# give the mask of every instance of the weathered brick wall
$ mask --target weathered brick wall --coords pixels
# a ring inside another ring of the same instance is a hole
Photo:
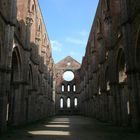
[[[72,57],[68,56],[61,61],[55,65],[55,77],[56,85],[55,90],[56,88],[55,103],[55,108],[56,114],[62,114],[60,115],[66,114],[70,115],[75,114],[79,114],[80,100],[79,83],[79,74],[78,70],[80,69],[80,64],[75,60]],[[74,74],[74,79],[71,81],[65,81],[63,78],[63,73],[67,71],[72,71]],[[71,102],[71,107],[69,108],[67,108],[67,99],[70,98]],[[63,98],[64,102],[64,104],[63,108],[60,108],[60,99]],[[75,109],[74,104],[74,99],[77,98],[78,100],[78,105]],[[73,86],[75,85],[76,87],[76,91],[73,91]],[[65,88],[63,92],[62,90],[62,84]],[[70,87],[70,91],[68,91],[68,84]]]
[[[37,120],[54,114],[54,103],[53,80],[53,70],[54,66],[52,57],[51,52],[51,46],[41,12],[38,2],[38,0],[9,0],[1,0],[0,3],[0,65],[0,88],[1,86],[0,95],[0,130],[2,131],[6,130],[7,124],[10,126],[17,125],[25,124],[29,122]]]
[[[140,1],[114,0],[100,0],[98,6],[92,27],[87,45],[86,52],[85,56],[81,65],[81,79],[82,103],[81,110],[83,110],[83,114],[94,117],[103,121],[110,121],[120,125],[132,125],[136,128],[139,125],[140,119],[139,115],[140,107],[138,103],[140,99],[139,96],[139,82],[136,77],[139,76],[139,56],[136,64],[136,53],[138,57],[139,51],[138,46],[140,23],[139,17],[140,13]],[[126,74],[126,78],[123,82],[119,83],[119,72],[123,67]],[[91,110],[87,111],[91,106]],[[127,111],[130,110],[130,113]]]

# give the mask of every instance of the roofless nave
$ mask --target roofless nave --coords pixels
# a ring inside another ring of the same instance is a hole
[[[82,115],[95,118],[101,121],[112,123],[116,125],[136,128],[140,128],[140,0],[99,0],[99,2],[97,10],[86,47],[86,53],[81,64],[69,56],[65,58],[57,64],[54,64],[51,52],[51,46],[45,26],[37,0],[0,0],[0,132],[6,131],[8,127],[18,126],[48,117],[56,115]],[[72,79],[64,80],[64,76],[65,72],[72,73],[73,77]]]

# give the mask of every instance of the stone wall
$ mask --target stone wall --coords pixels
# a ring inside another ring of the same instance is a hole
[[[55,78],[56,84],[55,88],[56,92],[55,99],[55,110],[56,114],[63,115],[69,115],[80,114],[80,99],[79,86],[78,88],[79,82],[79,74],[80,64],[75,60],[72,57],[68,56],[55,65]],[[65,72],[66,72],[69,71],[73,72],[74,76],[74,79],[67,81],[63,76]],[[70,107],[68,107],[68,99],[70,99]],[[77,100],[77,104],[75,107],[75,98]],[[62,106],[60,105],[61,100],[63,100]]]
[[[51,47],[50,43],[41,12],[39,5],[37,0],[1,0],[0,3],[0,90],[0,131],[5,131],[8,127],[25,124],[45,117],[54,115],[54,106],[53,77],[54,79],[53,73],[54,65],[51,53]]]
[[[136,128],[140,126],[140,89],[139,87],[140,83],[139,79],[140,73],[139,67],[140,57],[139,43],[140,37],[140,2],[137,0],[135,2],[132,0],[100,0],[98,6],[88,41],[86,49],[86,53],[82,63],[80,71],[81,79],[81,98],[82,102],[81,106],[82,114],[94,117],[102,121],[111,122],[117,125],[129,126],[130,125]]]

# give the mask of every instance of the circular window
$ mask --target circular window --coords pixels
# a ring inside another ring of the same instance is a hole
[[[65,73],[64,71],[63,78],[65,81],[72,81],[74,78],[74,73],[71,71],[66,71]]]

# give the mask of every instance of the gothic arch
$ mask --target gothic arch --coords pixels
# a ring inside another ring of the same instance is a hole
[[[74,97],[74,107],[77,108],[78,106],[78,98],[76,97]]]
[[[67,102],[66,100],[67,104],[67,108],[71,108],[71,98],[69,97],[67,97]]]
[[[109,67],[107,65],[105,72],[105,84],[106,88],[105,86],[107,92],[108,91],[110,90],[110,80],[109,71]]]
[[[15,111],[17,108],[17,103],[16,96],[20,96],[18,95],[20,91],[20,90],[19,86],[21,78],[21,59],[20,54],[18,48],[19,47],[14,46],[12,54],[11,69],[12,69],[11,74],[11,90],[8,94],[7,109],[7,116],[6,116],[8,124],[14,124],[15,122]]]
[[[65,84],[62,84],[61,87],[61,92],[65,92]]]
[[[60,99],[60,108],[63,109],[64,107],[64,98],[62,96]]]
[[[13,82],[16,81],[20,80],[21,76],[21,58],[20,53],[18,47],[14,47],[13,49],[12,56],[12,65],[11,63],[12,69],[12,73],[11,77]]]
[[[125,82],[127,78],[126,71],[126,62],[124,50],[121,48],[120,48],[118,52],[117,61],[117,78],[119,83]]]

